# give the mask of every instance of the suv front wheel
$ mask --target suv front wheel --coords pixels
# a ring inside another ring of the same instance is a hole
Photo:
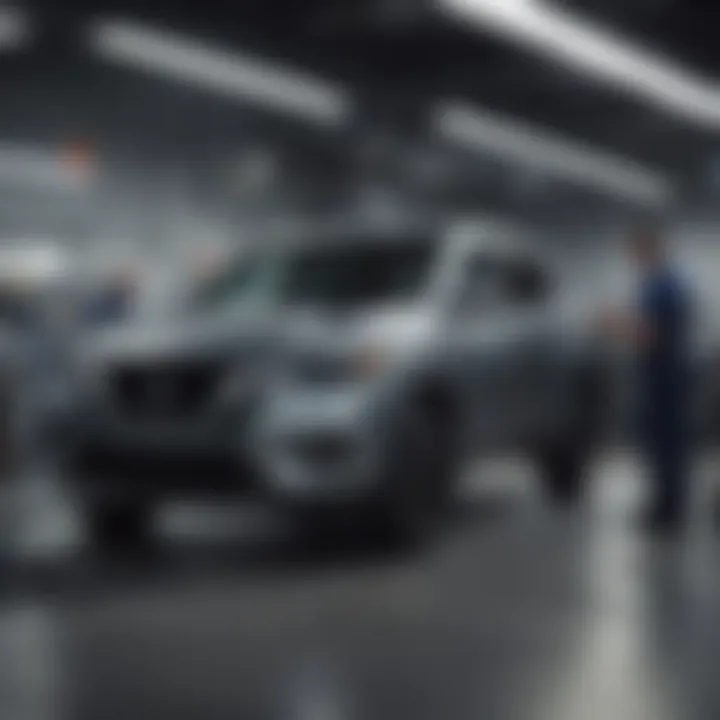
[[[125,553],[137,551],[144,547],[149,540],[151,527],[152,513],[149,507],[134,502],[110,503],[99,502],[86,509],[86,516],[89,538],[95,547],[102,552]]]
[[[421,407],[411,411],[402,423],[395,439],[382,485],[383,491],[372,515],[382,538],[397,546],[412,548],[423,544],[432,538],[440,528],[445,518],[455,487],[459,465],[459,455],[453,423],[446,421],[442,422],[425,408]]]

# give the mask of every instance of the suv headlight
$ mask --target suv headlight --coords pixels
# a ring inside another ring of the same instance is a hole
[[[349,365],[349,374],[353,379],[366,380],[374,379],[380,376],[389,369],[397,355],[387,347],[371,345],[360,349],[352,356]]]
[[[390,349],[382,346],[371,345],[361,347],[349,353],[343,353],[336,355],[311,354],[297,359],[283,375],[283,379],[291,383],[310,385],[326,385],[370,381],[378,378],[390,368],[396,356]]]

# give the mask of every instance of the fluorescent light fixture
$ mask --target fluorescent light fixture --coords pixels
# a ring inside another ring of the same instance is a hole
[[[0,144],[0,183],[15,186],[27,187],[44,191],[71,192],[83,192],[91,186],[94,178],[90,172],[79,173],[67,163],[66,159],[61,153],[9,144]]]
[[[305,74],[234,52],[209,46],[197,40],[160,29],[154,29],[127,21],[105,20],[92,25],[90,39],[93,49],[106,60],[196,85],[229,97],[238,98],[326,125],[337,125],[346,121],[352,110],[352,103],[347,93],[341,88]]]
[[[600,152],[582,143],[571,141],[503,115],[458,104],[447,103],[436,107],[433,119],[434,130],[444,139],[559,178],[607,192],[618,197],[652,205],[662,203],[672,198],[672,187],[665,178],[625,158]]]
[[[550,58],[574,71],[626,92],[682,119],[711,128],[720,128],[720,86],[712,80],[701,77],[657,54],[641,48],[565,11],[543,4],[542,0],[435,0],[440,10],[461,21],[476,25],[487,32],[507,39]]]
[[[29,36],[29,24],[25,15],[15,8],[10,7],[0,8],[0,52],[16,50],[26,44]]]

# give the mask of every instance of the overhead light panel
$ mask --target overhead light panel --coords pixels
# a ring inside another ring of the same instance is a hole
[[[447,103],[437,107],[433,119],[434,129],[443,139],[549,175],[640,203],[654,205],[665,202],[671,198],[673,193],[671,185],[664,177],[626,158],[601,152],[584,144],[569,140],[500,114],[453,103]]]
[[[0,8],[0,52],[12,51],[24,46],[27,42],[29,35],[29,24],[26,15],[17,9],[12,7]]]
[[[551,7],[539,0],[435,0],[442,11],[458,20],[472,24],[491,34],[505,38],[551,59],[571,70],[623,91],[687,121],[711,128],[720,128],[720,89],[716,82],[700,76],[658,54],[642,48],[564,10]]]
[[[235,52],[210,46],[196,39],[185,37],[163,29],[154,29],[130,21],[108,20],[95,23],[91,29],[90,41],[94,51],[108,61],[182,81],[230,97],[239,99],[325,125],[338,125],[348,120],[352,110],[352,102],[345,90],[338,86],[317,79],[306,74]]]

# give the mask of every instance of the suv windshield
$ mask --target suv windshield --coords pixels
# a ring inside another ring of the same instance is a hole
[[[199,290],[195,299],[197,306],[208,309],[229,304],[245,304],[256,301],[295,305],[334,306],[363,305],[410,300],[418,296],[426,285],[434,257],[435,245],[429,242],[392,242],[371,244],[358,242],[353,244],[313,246],[266,253],[239,261],[219,277]]]
[[[251,300],[253,296],[264,297],[262,290],[269,266],[269,258],[258,255],[242,256],[221,272],[197,286],[191,294],[191,306],[200,310],[211,310],[233,304],[240,303]]]
[[[280,293],[282,303],[302,305],[361,305],[413,299],[424,289],[433,260],[433,246],[429,243],[415,243],[397,244],[389,243],[376,245],[362,244],[311,248],[294,251],[287,256],[281,282]]]

